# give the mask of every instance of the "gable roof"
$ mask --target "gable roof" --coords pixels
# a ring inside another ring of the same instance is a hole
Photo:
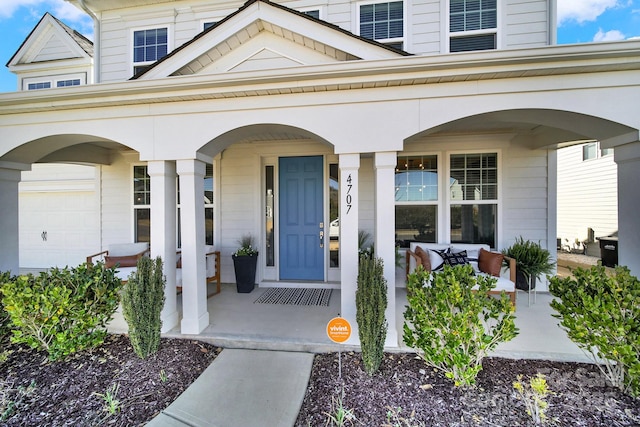
[[[240,68],[242,61],[262,59],[274,68],[315,63],[390,58],[411,55],[408,53],[353,34],[337,26],[267,0],[249,0],[240,9],[201,33],[136,75],[131,79],[149,79],[180,75],[197,74],[208,68],[217,71],[228,71]],[[244,48],[251,43],[255,44],[250,48]],[[237,59],[231,57],[236,52]]]
[[[47,12],[43,16],[7,63],[6,67],[49,61],[80,58],[92,58],[94,54],[94,50],[93,43],[81,34],[68,26]]]

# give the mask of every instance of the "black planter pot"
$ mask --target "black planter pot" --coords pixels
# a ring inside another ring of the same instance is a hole
[[[258,254],[253,255],[243,256],[231,255],[234,262],[237,290],[238,293],[249,293],[254,289],[257,264],[257,258]]]
[[[524,273],[523,274],[520,270],[516,269],[516,288],[525,291],[529,291],[529,284],[527,278]],[[532,277],[531,280],[531,290],[534,290],[536,285],[536,277]]]

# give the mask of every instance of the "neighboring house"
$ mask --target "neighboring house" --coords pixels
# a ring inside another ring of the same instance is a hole
[[[598,142],[590,142],[584,144],[576,145],[558,150],[558,182],[557,186],[558,200],[558,238],[561,239],[563,249],[583,250],[583,242],[587,242],[589,255],[600,256],[597,238],[609,236],[618,231],[618,220],[617,167],[613,157],[613,149],[602,148]]]
[[[61,89],[25,90],[0,96],[0,232],[4,238],[0,252],[0,270],[19,270],[18,218],[25,220],[18,194],[22,171],[42,172],[38,164],[67,163],[94,165],[95,186],[86,198],[97,203],[97,234],[84,243],[99,251],[114,243],[150,240],[152,256],[163,256],[168,290],[175,286],[176,247],[181,247],[183,291],[180,320],[174,292],[168,292],[162,319],[164,331],[179,324],[183,333],[199,334],[208,324],[203,248],[210,242],[222,252],[222,281],[234,282],[231,256],[240,237],[248,232],[256,238],[260,251],[257,280],[261,286],[309,286],[341,288],[341,314],[354,325],[359,229],[373,234],[376,254],[383,259],[389,288],[387,345],[396,345],[395,286],[395,244],[405,247],[413,240],[446,243],[486,243],[500,251],[520,236],[540,242],[555,254],[557,149],[578,141],[599,140],[604,148],[617,147],[622,262],[640,273],[640,243],[621,238],[640,235],[637,219],[640,116],[635,111],[640,92],[640,41],[555,47],[555,0],[308,1],[273,2],[257,0],[247,2],[190,0],[69,0],[95,17],[94,83]],[[29,58],[20,51],[38,52],[41,45],[31,34],[14,58]],[[22,184],[23,197],[31,181]],[[44,64],[25,61],[36,69]],[[48,230],[34,226],[33,234]]]

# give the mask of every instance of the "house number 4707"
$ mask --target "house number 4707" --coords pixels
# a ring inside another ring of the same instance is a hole
[[[346,181],[347,183],[347,190],[345,198],[346,198],[346,205],[347,209],[346,214],[350,214],[349,213],[352,207],[352,196],[350,193],[352,189],[353,185],[352,182],[352,178],[351,174],[349,174]]]

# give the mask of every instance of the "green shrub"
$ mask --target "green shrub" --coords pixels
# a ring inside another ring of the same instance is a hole
[[[3,342],[10,332],[11,326],[10,317],[6,310],[2,309],[0,311],[0,342]],[[6,283],[11,282],[16,280],[16,276],[12,276],[10,272],[0,272],[0,287]],[[2,294],[0,291],[0,307],[2,307]]]
[[[435,273],[427,272],[421,268],[409,275],[407,286],[408,300],[409,304],[405,312],[404,339],[406,344],[416,349],[428,365],[444,373],[446,377],[453,380],[456,386],[470,386],[475,384],[476,377],[482,368],[481,364],[484,357],[501,342],[508,341],[515,337],[518,332],[514,322],[513,308],[507,295],[503,292],[498,299],[487,293],[495,286],[496,279],[489,276],[480,275],[475,276],[471,265],[453,267],[445,266],[443,271]],[[477,284],[477,292],[471,289]]]
[[[24,343],[35,349],[47,351],[51,360],[58,360],[72,353],[102,344],[106,333],[106,324],[118,307],[118,292],[122,283],[115,275],[114,268],[105,268],[103,264],[99,263],[91,266],[84,264],[74,268],[55,269],[35,275],[20,276],[4,284],[0,290],[3,296],[3,304],[10,317],[13,330],[11,340],[15,343]]]
[[[383,261],[377,257],[360,256],[356,296],[356,320],[358,325],[359,337],[361,344],[363,364],[365,370],[370,376],[377,371],[382,361],[387,329],[387,323],[385,317],[385,311],[387,307],[387,283],[383,273]]]
[[[130,275],[122,293],[122,300],[123,314],[129,328],[129,337],[136,354],[143,359],[156,352],[160,346],[161,314],[165,298],[164,294],[165,282],[162,269],[163,265],[162,259],[158,256],[154,261],[147,257],[142,257],[137,264],[137,270]]]
[[[573,271],[573,277],[561,278],[557,277],[551,278],[549,290],[557,299],[552,301],[551,305],[558,313],[555,317],[561,319],[560,325],[566,330],[569,338],[585,351],[593,356],[598,365],[611,384],[624,392],[637,396],[640,394],[640,281],[625,267],[616,267],[614,275],[608,275],[604,267],[600,265],[587,269],[579,268]]]

